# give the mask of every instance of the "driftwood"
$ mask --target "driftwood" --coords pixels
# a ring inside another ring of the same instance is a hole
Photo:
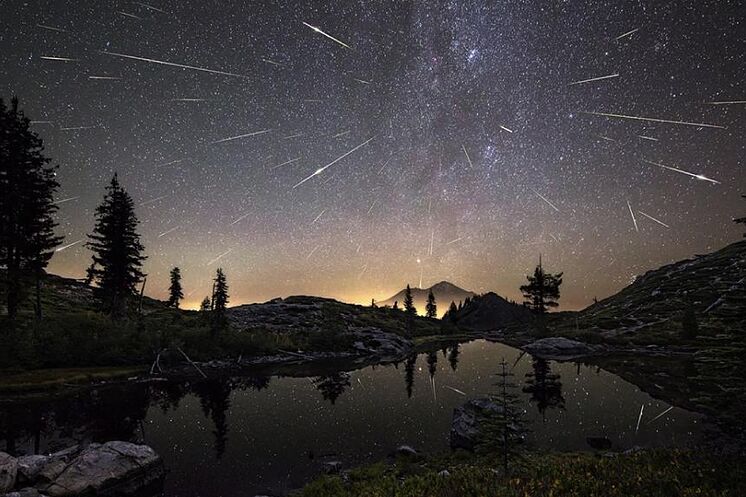
[[[203,378],[207,378],[207,376],[199,367],[195,362],[191,360],[181,348],[177,347],[177,349],[192,366],[201,374]]]
[[[160,364],[160,359],[162,351],[163,350],[159,350],[157,354],[156,358],[152,365],[150,369],[150,375],[153,375],[155,372],[156,366],[158,370],[161,374],[163,372],[161,367]]]

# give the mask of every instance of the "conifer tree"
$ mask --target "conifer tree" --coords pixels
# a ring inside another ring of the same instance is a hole
[[[455,322],[457,318],[458,309],[456,303],[452,301],[446,313],[444,314],[443,319],[451,322]]]
[[[431,288],[428,294],[426,306],[426,316],[430,318],[437,318],[437,307],[435,297]]]
[[[545,314],[550,307],[558,307],[557,301],[560,297],[560,293],[559,289],[562,282],[562,277],[563,273],[553,274],[544,271],[540,258],[539,263],[535,269],[533,276],[527,276],[528,284],[519,287],[525,298],[524,304],[538,314]]]
[[[404,311],[411,315],[416,315],[417,313],[416,306],[415,308],[411,289],[409,284],[408,284],[405,291],[404,304]]]
[[[201,303],[199,308],[200,312],[205,312],[210,310],[211,304],[210,297],[206,296]]]
[[[513,391],[518,387],[509,379],[514,375],[508,371],[508,365],[503,358],[499,365],[497,387],[497,392],[490,396],[490,400],[496,405],[497,409],[487,415],[482,421],[482,438],[477,447],[478,451],[493,455],[499,455],[502,461],[503,471],[507,474],[510,460],[520,456],[520,446],[524,440],[526,431],[522,408],[518,405],[518,397]]]
[[[213,321],[213,332],[216,332],[226,327],[226,310],[229,300],[228,291],[228,287],[225,275],[222,269],[218,267],[214,281],[214,288],[212,301]]]
[[[24,288],[24,274],[31,274],[35,282],[36,291],[35,314],[41,319],[41,279],[44,270],[53,254],[53,250],[63,239],[54,235],[55,222],[53,216],[57,209],[52,198],[59,187],[55,177],[55,167],[47,167],[51,160],[43,155],[43,143],[37,134],[29,129],[30,121],[19,108],[18,98],[13,98],[9,108],[0,98],[0,265],[6,268],[5,294],[8,315],[11,320],[16,317]]]
[[[143,279],[142,264],[146,258],[142,253],[144,249],[141,243],[137,229],[139,223],[134,211],[134,202],[128,193],[120,186],[116,172],[106,190],[103,202],[96,208],[96,222],[93,232],[89,236],[87,246],[93,253],[93,261],[89,271],[90,278],[96,283],[112,317],[118,319],[126,317],[128,299],[135,293],[137,284]]]
[[[184,298],[181,282],[181,273],[179,267],[174,267],[170,272],[170,276],[169,299],[167,303],[169,307],[177,308],[178,310],[180,300]]]
[[[395,301],[392,307],[393,310],[399,310],[398,301]]]

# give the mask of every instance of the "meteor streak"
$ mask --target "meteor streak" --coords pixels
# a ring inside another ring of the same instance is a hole
[[[73,131],[91,129],[99,127],[97,125],[95,126],[87,126],[67,127],[62,127],[61,126],[60,131]]]
[[[133,14],[121,11],[115,11],[120,15],[135,19],[140,20],[142,20],[143,19]]]
[[[32,125],[34,125],[43,124],[51,125],[54,123],[51,121],[45,121],[42,120],[38,121],[32,121],[28,122]]]
[[[66,202],[76,200],[80,198],[79,196],[74,196],[76,197],[71,197],[55,201],[52,203],[55,205],[61,204]]]
[[[636,433],[638,432],[643,413],[644,408],[644,404],[642,404],[638,418],[637,424],[635,432]]]
[[[373,136],[367,140],[334,160],[326,165],[318,169],[313,173],[299,182],[293,186],[293,190],[294,189],[316,176],[324,172],[328,168],[334,164],[367,144],[375,138]]]
[[[336,138],[340,137],[345,136],[350,133],[351,133],[351,130],[346,130],[348,131],[341,132],[332,136],[332,138]]]
[[[638,138],[651,141],[655,141],[656,142],[660,140],[658,139],[653,137],[642,135],[637,135]]]
[[[551,202],[545,197],[540,194],[535,190],[531,189],[536,195],[551,207],[556,211],[559,212],[561,211]]]
[[[320,247],[320,245],[317,245],[311,252],[310,251],[306,257],[306,259],[310,259],[313,255]]]
[[[80,240],[78,240],[69,244],[59,247],[55,249],[55,252],[60,252],[77,244],[83,241],[81,238]]]
[[[157,238],[160,238],[169,234],[173,232],[178,229],[179,229],[180,226],[177,226],[157,235]]]
[[[206,266],[209,266],[213,264],[221,259],[225,256],[231,253],[233,249],[230,249],[215,258],[207,263]]]
[[[726,129],[726,127],[712,124],[688,122],[645,117],[632,116],[619,114],[606,113],[581,111],[582,113],[590,115],[601,116],[615,118],[635,120],[653,122],[671,124],[683,125],[699,127]]]
[[[746,100],[738,100],[736,101],[718,101],[708,102],[709,105],[733,105],[746,104]]]
[[[290,139],[299,137],[303,136],[303,133],[295,133],[297,134],[289,135],[282,138],[284,139]]]
[[[154,59],[106,51],[101,51],[100,53],[107,55],[146,62],[163,65],[198,71],[227,76],[249,79],[248,76],[206,68],[182,64]]]
[[[277,169],[278,168],[295,162],[301,159],[301,157],[297,157],[297,158],[292,159],[271,167],[271,170]]]
[[[326,209],[325,209],[321,211],[311,223],[311,225],[315,224],[323,215],[325,213]]]
[[[65,33],[68,33],[68,31],[64,29],[42,24],[37,24],[36,26],[47,30]]]
[[[78,59],[70,58],[66,57],[52,56],[40,56],[41,59],[53,61],[73,62],[77,62],[80,60]]]
[[[171,99],[171,101],[176,102],[202,102],[207,100],[203,98],[173,98],[175,99]]]
[[[234,221],[230,223],[230,226],[232,226],[245,219],[251,214],[249,213],[247,213],[234,220]]]
[[[143,7],[147,9],[155,11],[166,14],[167,12],[159,8],[149,5],[145,3],[137,2],[132,2]]]
[[[93,80],[120,80],[121,78],[122,77],[106,76],[88,76],[88,79]]]
[[[582,84],[592,82],[608,79],[619,77],[619,73],[615,73],[613,74],[597,77],[581,80],[570,83],[568,86],[570,86]]]
[[[362,84],[369,85],[372,83],[370,81],[366,81],[358,78],[352,78],[356,81]]]
[[[367,212],[368,215],[372,212],[374,208],[377,203],[378,199],[374,199],[374,200],[369,208]]]
[[[449,245],[457,242],[463,239],[463,237],[459,237],[444,244],[446,245]]]
[[[514,131],[502,125],[499,125],[499,127],[503,130],[512,134]]]
[[[462,143],[462,149],[471,168],[473,169],[474,167],[469,155],[464,145]]]
[[[673,406],[671,406],[669,407],[661,413],[646,423],[646,424],[650,424],[658,419],[670,411],[675,407]]]
[[[281,66],[283,65],[279,63],[265,58],[261,58],[262,61],[269,64],[277,66]]]
[[[267,129],[265,130],[257,131],[235,136],[222,139],[209,143],[211,145],[217,144],[244,138],[262,134],[270,132],[272,130]]]
[[[169,162],[158,164],[153,167],[157,168],[164,167],[169,165],[176,164],[182,162],[183,162],[184,159],[177,159]]]
[[[637,232],[639,232],[638,224],[637,223],[634,213],[632,209],[629,201],[627,201],[628,208],[633,222],[634,227]],[[638,421],[638,425],[639,427],[639,423]]]
[[[353,48],[343,42],[326,33],[317,27],[316,27],[305,22],[303,22],[304,25],[310,28],[316,32],[330,39],[346,48],[351,49]]]
[[[673,167],[647,160],[643,159],[643,161],[649,164],[654,165],[676,172],[687,175],[699,180],[703,181],[707,181],[716,184],[721,184],[719,181],[709,178],[701,174],[696,174]]]
[[[615,40],[619,40],[629,36],[638,31],[641,28],[636,28],[632,30],[622,34],[616,37]]]
[[[670,228],[670,226],[644,212],[638,210],[638,213],[659,224],[667,228]]]
[[[154,203],[165,198],[169,196],[170,195],[164,195],[153,199],[147,200],[139,204],[139,206],[143,206]]]

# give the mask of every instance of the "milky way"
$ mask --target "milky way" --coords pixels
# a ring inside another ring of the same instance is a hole
[[[170,266],[180,265],[191,306],[208,294],[215,268],[225,268],[234,304],[294,294],[317,294],[355,302],[387,297],[407,283],[428,285],[445,279],[476,292],[495,290],[511,298],[540,254],[549,270],[564,270],[563,307],[575,309],[616,291],[646,269],[717,248],[741,236],[731,218],[744,215],[746,113],[744,11],[739,1],[676,2],[608,1],[582,2],[242,2],[8,1],[0,6],[3,20],[0,93],[5,99],[16,94],[60,170],[59,219],[66,249],[55,253],[50,271],[80,277],[91,258],[81,241],[93,226],[93,211],[114,171],[135,200],[147,254],[148,294],[163,298]]]

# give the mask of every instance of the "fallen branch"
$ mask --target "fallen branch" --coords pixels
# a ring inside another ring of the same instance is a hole
[[[181,348],[177,347],[177,349],[192,366],[201,374],[203,378],[207,379],[207,375],[198,367],[196,363],[191,360]]]

